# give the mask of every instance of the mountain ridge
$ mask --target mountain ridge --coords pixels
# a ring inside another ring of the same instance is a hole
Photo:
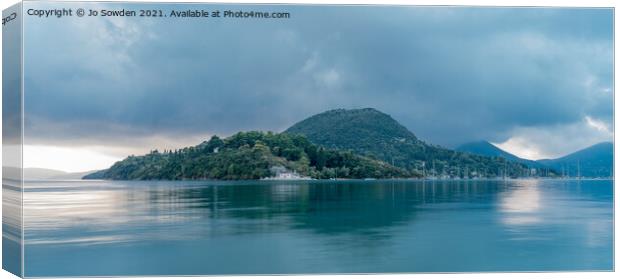
[[[504,150],[489,142],[484,140],[480,140],[463,144],[457,147],[455,150],[480,155],[494,157],[501,157],[506,159],[524,164],[531,168],[544,168],[544,165],[534,160],[531,160],[519,157],[511,153]]]
[[[601,142],[553,159],[548,159],[530,160],[519,157],[500,148],[487,141],[482,140],[468,143],[459,146],[455,150],[481,155],[502,157],[512,161],[524,163],[530,167],[537,168],[551,168],[561,175],[569,177],[583,176],[584,177],[611,177],[611,173],[613,165],[613,142]]]
[[[546,166],[552,167],[566,176],[573,177],[579,176],[590,177],[613,177],[613,142],[601,142],[554,159],[543,159],[536,161]]]
[[[281,133],[253,131],[237,133],[227,138],[221,139],[216,136],[198,145],[175,150],[154,151],[142,156],[130,156],[116,163],[108,169],[93,173],[84,177],[92,179],[123,179],[138,180],[161,179],[171,180],[188,179],[222,179],[226,180],[249,179],[261,179],[276,176],[282,171],[313,178],[325,179],[332,178],[405,178],[420,177],[467,178],[522,177],[534,174],[556,176],[555,172],[533,172],[526,164],[510,161],[505,158],[484,156],[448,149],[421,141],[413,133],[389,115],[373,108],[357,109],[336,109],[313,115],[296,123]]]
[[[96,172],[99,170],[84,171],[80,172],[68,172],[54,169],[44,168],[23,168],[24,174],[23,174],[25,179],[42,180],[63,180],[70,179],[68,180],[78,179]]]
[[[507,176],[517,176],[526,175],[528,167],[520,163],[510,162],[502,158],[494,158],[456,151],[427,143],[419,139],[409,130],[389,115],[372,108],[365,108],[361,109],[343,109],[329,110],[309,117],[296,123],[282,133],[297,134],[307,137],[312,143],[322,146],[348,150],[384,161],[403,168],[417,170],[431,176],[466,177],[495,177],[504,175],[504,168]]]

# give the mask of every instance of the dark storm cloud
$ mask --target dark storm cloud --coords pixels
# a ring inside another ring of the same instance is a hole
[[[612,120],[612,10],[598,9],[455,8],[298,6],[210,6],[219,9],[288,11],[293,18],[285,20],[219,19],[198,20],[194,19],[63,19],[53,22],[28,19],[25,45],[27,131],[34,139],[64,141],[79,136],[112,145],[114,138],[160,135],[172,137],[188,134],[230,134],[240,130],[281,130],[310,115],[334,108],[375,107],[391,115],[425,140],[449,146],[472,140],[505,141],[519,127],[540,127],[566,125],[582,121],[587,115],[609,124]],[[187,9],[187,6],[163,6],[168,8]]]

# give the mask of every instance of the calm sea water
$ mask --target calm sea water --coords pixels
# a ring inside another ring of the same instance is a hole
[[[195,275],[204,274],[356,273],[518,271],[608,270],[613,269],[613,182],[609,180],[409,181],[235,182],[134,182],[98,181],[30,182],[25,193],[25,276]]]

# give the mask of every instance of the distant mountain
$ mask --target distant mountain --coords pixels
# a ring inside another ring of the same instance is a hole
[[[245,180],[266,178],[282,175],[289,177],[307,177],[323,179],[336,178],[401,178],[420,177],[419,173],[392,166],[382,161],[344,151],[328,149],[312,144],[304,136],[254,131],[250,132],[240,132],[223,140],[216,136],[198,145],[177,150],[160,152],[156,150],[142,156],[130,156],[106,169],[83,177],[87,179],[142,180],[218,179],[225,180]]]
[[[97,172],[100,170],[91,170],[93,171],[77,172],[72,172],[60,175],[55,176],[50,178],[50,179],[63,180],[78,180],[87,175],[89,175]]]
[[[503,158],[483,156],[474,154],[450,150],[439,146],[428,144],[418,139],[412,132],[388,115],[373,108],[347,110],[343,109],[330,110],[310,117],[294,125],[285,131],[285,133],[302,135],[308,138],[311,142],[327,148],[342,150],[350,150],[355,153],[381,160],[406,169],[419,171],[429,175],[445,175],[454,177],[473,176],[494,177],[503,175],[504,167],[509,176],[518,176],[525,175],[527,171],[527,166],[516,162],[507,161]]]
[[[24,178],[32,180],[67,180],[80,179],[84,176],[96,172],[96,171],[77,172],[71,173],[58,170],[42,168],[24,168]]]
[[[487,141],[477,141],[464,144],[456,148],[457,151],[466,152],[479,155],[493,157],[501,157],[506,159],[512,161],[524,164],[531,168],[544,168],[545,166],[538,162],[533,160],[524,159],[503,150]]]
[[[538,160],[537,162],[555,169],[559,172],[572,177],[578,176],[578,174],[585,177],[611,177],[613,170],[613,142],[602,142],[557,159],[552,159]]]

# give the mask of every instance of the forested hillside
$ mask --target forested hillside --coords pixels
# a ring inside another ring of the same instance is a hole
[[[130,156],[116,163],[108,169],[86,177],[86,179],[146,180],[216,179],[229,180],[259,179],[275,176],[274,169],[285,169],[301,176],[323,179],[336,178],[363,178],[420,177],[419,173],[396,167],[382,161],[354,154],[350,151],[339,151],[317,146],[311,143],[304,136],[258,132],[241,132],[223,140],[216,136],[198,145],[177,150],[154,151],[142,156]]]

